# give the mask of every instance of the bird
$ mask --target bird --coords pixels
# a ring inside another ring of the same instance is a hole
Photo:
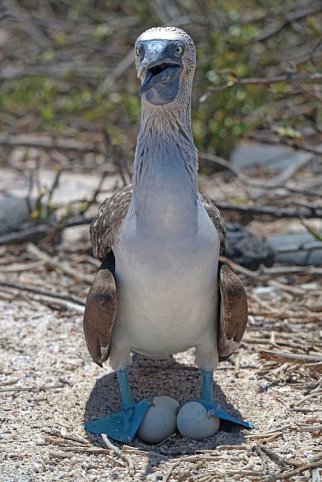
[[[132,183],[105,200],[100,207],[90,229],[93,253],[102,262],[87,296],[83,321],[86,343],[93,360],[100,366],[109,359],[112,369],[116,371],[120,392],[121,410],[104,418],[88,422],[84,428],[93,433],[106,433],[115,440],[126,442],[132,440],[149,406],[149,400],[135,402],[130,386],[128,376],[132,352],[148,357],[164,357],[194,347],[196,352],[196,363],[201,371],[201,402],[209,408],[213,407],[213,376],[219,360],[227,357],[238,348],[247,324],[247,297],[240,278],[226,265],[220,263],[219,256],[225,252],[226,230],[219,211],[198,189],[198,154],[194,143],[191,124],[191,94],[196,61],[196,50],[193,40],[185,31],[176,27],[153,27],[138,36],[134,49],[135,65],[140,83],[141,119],[134,159]],[[226,414],[229,421],[239,421]]]

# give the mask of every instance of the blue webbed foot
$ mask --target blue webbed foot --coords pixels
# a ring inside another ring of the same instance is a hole
[[[244,421],[236,417],[234,417],[230,415],[222,409],[220,404],[215,402],[210,403],[204,400],[197,400],[195,401],[203,405],[206,409],[209,416],[217,417],[217,418],[236,424],[245,428],[250,429],[254,428],[254,424],[250,422]]]
[[[241,426],[250,429],[254,428],[254,423],[244,421],[238,418],[232,416],[225,412],[221,407],[219,403],[213,401],[213,371],[201,370],[202,380],[202,399],[196,401],[203,405],[206,409],[209,415]]]
[[[128,379],[128,369],[116,371],[120,390],[121,404],[121,410],[113,414],[85,423],[85,430],[86,430],[94,434],[105,434],[114,440],[125,443],[129,443],[134,437],[143,420],[144,417],[148,409],[152,404],[152,400],[143,400],[138,403],[135,403],[130,387]]]
[[[134,437],[143,420],[144,417],[148,409],[151,405],[151,401],[147,400],[143,400],[124,410],[121,410],[108,416],[104,417],[85,423],[85,429],[94,434],[105,434],[114,440],[125,443],[129,443]]]

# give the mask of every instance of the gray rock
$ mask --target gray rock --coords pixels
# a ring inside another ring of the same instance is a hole
[[[267,241],[270,247],[274,250],[277,262],[286,264],[304,266],[309,265],[322,266],[322,242],[317,240],[309,233],[294,233],[292,234],[278,235],[270,237]]]
[[[25,198],[19,197],[10,197],[6,197],[0,198],[0,235],[8,234],[12,232],[17,231],[21,229],[24,223],[26,223],[29,217],[29,212],[27,203]]]
[[[237,223],[227,223],[227,237],[226,244],[228,257],[237,263],[251,270],[257,270],[261,263],[267,266],[272,266],[274,262],[275,258],[273,250],[265,241],[261,240]]]
[[[307,157],[307,153],[298,151],[284,146],[256,143],[242,143],[237,145],[235,149],[234,149],[230,158],[230,162],[235,166],[242,169],[245,169],[258,166],[263,166],[271,168],[276,171],[281,172],[291,165],[292,165]]]

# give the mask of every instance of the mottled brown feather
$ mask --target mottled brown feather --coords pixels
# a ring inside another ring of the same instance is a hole
[[[219,274],[220,304],[219,331],[218,347],[220,359],[225,359],[239,347],[241,340],[246,328],[248,315],[247,296],[242,283],[237,275],[226,265],[222,265]]]
[[[225,243],[226,237],[226,230],[225,225],[219,210],[213,203],[209,197],[203,194],[202,193],[201,199],[206,210],[209,216],[217,230],[219,236],[220,242],[220,255],[226,255],[226,247]]]
[[[100,269],[97,274],[87,296],[83,321],[84,331],[87,347],[94,361],[101,366],[103,362],[107,360],[109,355],[109,346],[117,308],[117,302],[116,287],[114,277],[109,269]]]
[[[93,255],[101,260],[111,249],[114,244],[120,228],[128,210],[132,195],[132,185],[129,185],[124,188],[116,192],[115,194],[108,198],[100,205],[97,216],[92,223],[90,229],[90,235],[93,248]]]

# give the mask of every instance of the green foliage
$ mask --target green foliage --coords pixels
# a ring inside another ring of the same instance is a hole
[[[183,26],[193,37],[197,46],[198,60],[193,97],[193,129],[197,146],[201,151],[214,152],[227,158],[239,139],[257,129],[273,129],[278,135],[292,137],[300,135],[303,125],[314,126],[321,122],[321,108],[313,94],[315,86],[291,82],[293,74],[309,74],[322,71],[320,41],[321,13],[314,11],[314,0],[301,6],[298,0],[290,0],[285,5],[275,0],[242,2],[235,0],[201,0],[197,2],[180,0],[175,3],[179,18],[189,19]],[[127,153],[135,144],[140,112],[138,85],[133,67],[123,69],[119,75],[113,76],[133,47],[136,37],[145,29],[163,22],[157,2],[128,0],[124,2],[101,0],[59,0],[48,4],[46,23],[35,23],[45,31],[50,45],[40,48],[19,24],[9,23],[7,29],[13,29],[17,41],[4,56],[7,63],[12,62],[11,51],[18,51],[16,61],[27,73],[2,82],[0,93],[0,110],[18,119],[28,116],[33,118],[30,130],[64,133],[77,130],[100,131],[105,129],[111,144],[119,147]],[[290,78],[278,83],[238,83],[238,79],[257,78],[266,79],[286,73]],[[20,0],[20,8],[34,8],[40,19],[46,9],[40,9],[36,0],[29,2]],[[287,20],[304,10],[311,12],[291,22]],[[112,80],[107,89],[101,88],[112,74]],[[53,27],[48,19],[48,11],[52,12]]]

